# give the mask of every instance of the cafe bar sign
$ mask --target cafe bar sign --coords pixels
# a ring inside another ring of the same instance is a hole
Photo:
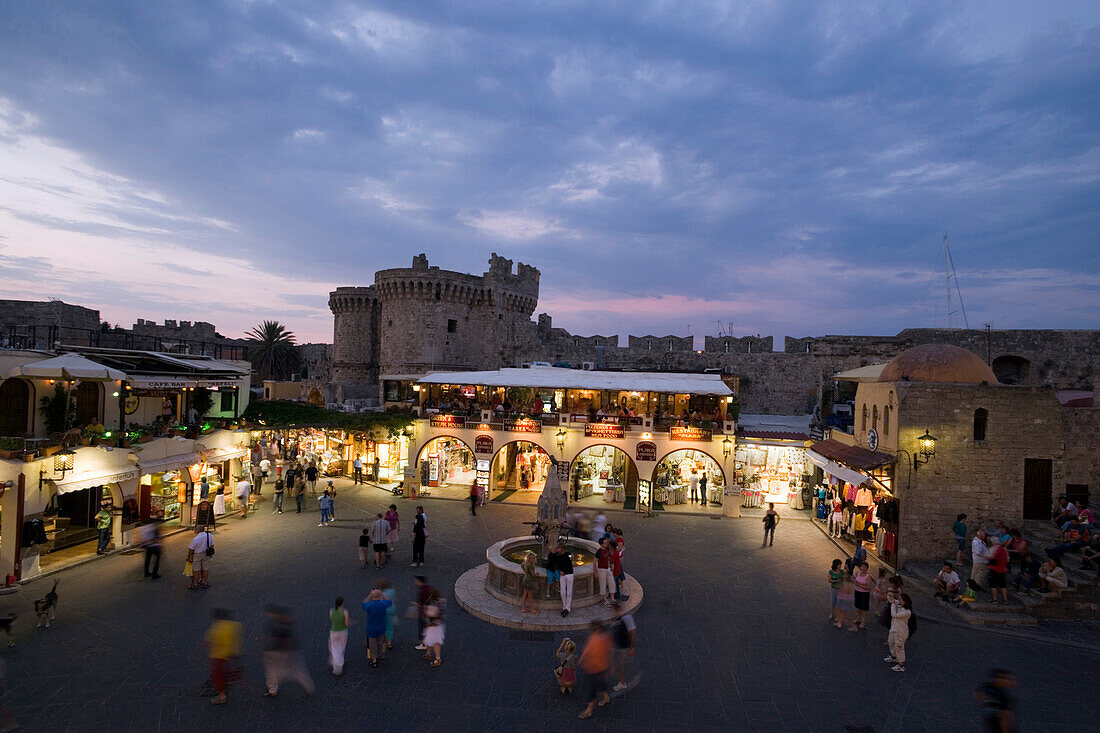
[[[494,441],[492,436],[488,435],[479,435],[475,437],[474,445],[475,453],[487,455],[492,455],[494,451]]]
[[[465,425],[465,417],[453,415],[432,415],[430,418],[430,426],[436,428],[463,428]]]
[[[675,441],[710,442],[712,439],[712,432],[701,428],[689,427],[670,427],[670,440]]]
[[[503,423],[503,430],[506,432],[513,432],[535,434],[540,434],[542,431],[542,425],[540,421],[522,418],[520,419],[505,419]]]
[[[625,430],[624,426],[615,424],[593,423],[589,423],[585,425],[585,437],[608,439],[621,439],[625,437]]]
[[[657,448],[656,444],[650,441],[640,441],[636,446],[636,460],[640,462],[646,461],[649,462],[655,462],[657,459]]]

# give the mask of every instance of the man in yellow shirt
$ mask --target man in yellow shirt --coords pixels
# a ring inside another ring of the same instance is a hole
[[[112,516],[108,504],[103,504],[99,512],[95,515],[96,525],[98,533],[97,555],[102,555],[106,553],[111,537]]]
[[[207,631],[204,638],[207,649],[213,683],[218,695],[212,702],[217,705],[226,703],[227,673],[231,664],[241,653],[242,627],[240,623],[233,621],[231,612],[224,609],[214,609],[212,613],[213,622]]]

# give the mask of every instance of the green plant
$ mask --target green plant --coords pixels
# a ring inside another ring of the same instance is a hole
[[[248,345],[248,359],[252,363],[261,379],[285,379],[297,369],[298,359],[294,333],[290,331],[283,325],[275,321],[265,321],[260,325],[255,327],[246,334]]]
[[[191,397],[191,405],[196,412],[199,420],[202,420],[213,407],[214,399],[212,392],[208,389],[204,387],[197,387]]]
[[[44,417],[47,433],[62,433],[68,430],[76,418],[76,403],[59,381],[54,384],[54,394],[43,396],[40,401],[40,411]]]
[[[25,441],[23,438],[15,437],[0,437],[0,450],[11,451],[22,451],[25,446]]]

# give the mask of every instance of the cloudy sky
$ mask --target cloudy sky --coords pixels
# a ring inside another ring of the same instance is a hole
[[[305,340],[332,340],[326,293],[336,285],[369,284],[376,269],[407,266],[418,251],[443,268],[481,273],[493,251],[542,270],[541,311],[578,333],[888,334],[909,326],[946,325],[941,237],[948,234],[970,326],[1100,328],[1100,3],[1002,0],[970,3],[580,2],[180,2],[39,0],[0,4],[0,298],[57,298],[101,309],[104,319],[129,325],[136,317],[209,320],[230,336],[267,317],[285,321]]]

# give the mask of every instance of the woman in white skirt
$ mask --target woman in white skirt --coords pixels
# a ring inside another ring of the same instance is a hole
[[[334,608],[330,610],[329,656],[333,674],[339,676],[343,670],[348,631],[347,630],[350,625],[348,614],[344,606],[344,600],[342,596],[338,596],[335,600]]]
[[[423,611],[426,625],[423,638],[423,644],[428,650],[424,658],[431,661],[431,666],[436,667],[442,666],[441,651],[445,636],[444,609],[444,602],[437,591],[433,589],[426,600]]]

